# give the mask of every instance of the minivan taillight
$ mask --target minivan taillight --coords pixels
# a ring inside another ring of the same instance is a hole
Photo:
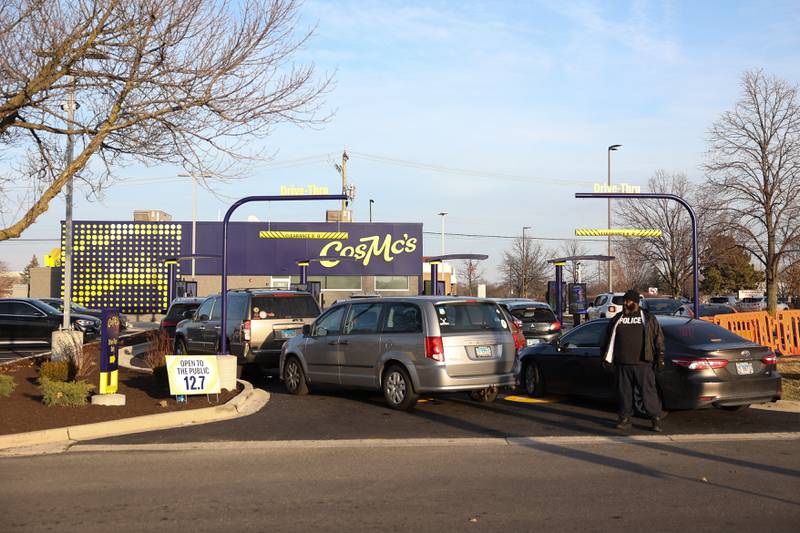
[[[769,365],[773,365],[777,364],[777,356],[773,353],[771,353],[761,358],[761,362],[764,364]]]
[[[166,318],[161,320],[160,327],[162,328],[173,327],[177,326],[177,322],[176,321],[168,320]]]
[[[243,323],[242,330],[242,340],[245,341],[250,341],[251,339],[251,321],[246,319]]]
[[[425,353],[426,357],[440,362],[444,362],[443,344],[442,337],[439,336],[435,337],[425,337]]]
[[[722,359],[699,359],[677,358],[672,358],[672,363],[690,370],[695,371],[725,368],[728,364],[728,360]]]

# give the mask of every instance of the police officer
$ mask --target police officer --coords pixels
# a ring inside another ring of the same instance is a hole
[[[630,290],[625,293],[623,310],[609,321],[603,351],[603,363],[613,365],[617,382],[619,406],[619,420],[615,428],[624,429],[630,428],[633,411],[633,394],[634,386],[638,386],[641,392],[645,411],[651,420],[653,431],[662,432],[661,420],[666,414],[662,409],[656,386],[654,369],[662,370],[664,366],[664,341],[663,332],[655,317],[640,307],[641,296],[636,290]]]

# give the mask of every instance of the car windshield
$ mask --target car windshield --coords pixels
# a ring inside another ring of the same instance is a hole
[[[501,331],[508,330],[509,326],[504,317],[503,313],[497,305],[487,302],[450,302],[435,305],[436,311],[440,328],[441,334],[484,331]]]
[[[624,301],[624,296],[622,295],[618,295],[620,296],[613,296],[612,299],[612,303],[616,305],[623,305]]]
[[[519,307],[511,310],[512,316],[520,320],[524,323],[537,322],[544,322],[551,323],[556,321],[556,317],[551,309],[544,307],[535,307],[531,308]]]
[[[742,342],[749,342],[726,329],[706,321],[698,320],[689,320],[677,324],[673,324],[667,325],[662,328],[666,337],[689,346],[702,344],[717,343]]]
[[[649,299],[644,301],[645,303],[645,307],[650,313],[658,315],[661,314],[673,314],[681,304],[678,301],[665,299],[661,300]]]
[[[190,310],[193,311],[199,307],[201,303],[176,303],[171,306],[166,317],[166,318],[170,320],[175,319],[182,319],[185,312]]]
[[[735,311],[729,307],[725,305],[700,305],[700,317],[714,316],[720,314],[730,314]]]
[[[252,319],[316,318],[319,314],[319,309],[311,295],[307,294],[275,294],[277,295],[259,296],[254,296],[252,300],[252,306],[251,313]]]

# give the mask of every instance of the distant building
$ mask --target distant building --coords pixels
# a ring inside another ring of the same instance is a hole
[[[135,210],[133,216],[133,221],[154,222],[167,222],[172,220],[172,216],[164,211],[158,210]]]

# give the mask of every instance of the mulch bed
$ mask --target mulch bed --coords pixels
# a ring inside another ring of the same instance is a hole
[[[87,405],[83,407],[47,407],[42,402],[42,394],[38,384],[38,362],[28,360],[0,367],[0,372],[13,375],[16,388],[10,397],[0,397],[0,434],[10,434],[112,420],[166,412],[202,408],[225,403],[240,391],[224,391],[218,396],[190,396],[186,404],[179,404],[169,394],[167,384],[161,384],[153,375],[120,368],[118,393],[126,395],[126,406],[116,407]],[[99,343],[93,343],[85,346],[85,350],[93,354],[96,365],[86,381],[99,387]]]
[[[778,370],[782,377],[782,399],[787,400],[800,400],[800,356],[787,357],[780,358],[778,364]]]

